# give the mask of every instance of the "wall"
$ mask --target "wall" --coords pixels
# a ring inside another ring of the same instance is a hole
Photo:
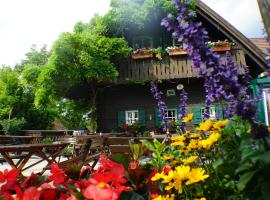
[[[105,90],[99,98],[98,111],[98,127],[99,131],[105,132],[109,132],[112,130],[117,130],[118,126],[118,111],[122,111],[134,109],[143,110],[145,111],[146,121],[146,126],[149,128],[155,126],[155,118],[156,102],[151,93],[150,90],[149,84],[143,85],[133,84],[128,85],[121,85],[109,87]],[[163,83],[158,85],[160,89],[165,95],[167,89],[175,89],[177,95],[169,97],[166,97],[166,101],[168,108],[176,108],[179,103],[179,93],[176,89],[177,84],[183,84],[189,96],[188,105],[189,103],[190,110],[197,104],[203,104],[204,100],[204,91],[203,84],[202,80],[193,78],[191,79],[182,79],[167,81],[163,81]],[[150,120],[150,115],[152,115],[152,120]]]

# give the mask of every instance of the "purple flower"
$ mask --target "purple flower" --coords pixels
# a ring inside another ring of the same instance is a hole
[[[161,92],[159,92],[157,87],[155,83],[151,82],[150,85],[150,89],[153,95],[156,100],[158,105],[158,109],[161,115],[162,119],[162,123],[163,131],[167,132],[169,130],[168,126],[167,115],[166,111],[167,107],[165,103],[162,99],[161,94]]]
[[[182,132],[185,132],[186,130],[186,125],[183,121],[182,123],[182,118],[186,116],[187,116],[187,105],[188,95],[187,93],[183,88],[180,94],[180,102],[179,107],[180,113],[178,117],[178,121],[180,122],[180,128]]]
[[[234,63],[230,54],[226,53],[226,60],[225,64],[218,54],[212,51],[212,49],[206,44],[209,39],[208,33],[205,28],[202,27],[202,23],[194,21],[196,14],[191,8],[189,0],[172,0],[179,12],[176,17],[169,15],[163,19],[161,25],[165,26],[168,31],[172,31],[172,35],[178,38],[178,41],[181,42],[184,48],[189,50],[189,55],[192,61],[194,68],[199,69],[198,77],[204,78],[204,85],[206,93],[204,119],[210,118],[210,105],[217,101],[224,100],[228,102],[226,110],[226,116],[230,117],[236,113],[237,102],[244,99],[247,93],[247,89],[245,85],[240,84],[239,77],[239,67]],[[246,84],[248,83],[248,75],[243,75],[242,82]],[[242,103],[247,103],[246,101],[242,101]]]

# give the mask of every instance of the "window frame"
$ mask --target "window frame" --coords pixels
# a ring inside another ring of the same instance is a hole
[[[136,122],[137,121],[139,121],[139,110],[126,110],[125,113],[125,123],[129,125],[130,125]],[[131,113],[132,116],[131,117],[130,119],[128,114]],[[135,117],[135,113],[137,113],[137,117]]]
[[[170,108],[165,110],[166,114],[166,118],[165,119],[169,121],[176,121],[174,122],[178,121],[177,113],[177,109]],[[168,111],[174,111],[175,112],[174,117],[170,117],[169,119],[168,115]]]
[[[210,115],[209,119],[212,120],[216,120],[217,118],[217,113],[216,106],[210,106]],[[205,107],[202,107],[201,110],[201,117],[203,120],[203,116]],[[212,114],[211,112],[212,110]]]
[[[132,45],[133,49],[146,48],[153,48],[153,38],[149,36],[139,36],[135,37],[132,41]],[[146,40],[148,40],[150,46],[145,46],[146,42],[147,44]],[[136,43],[140,45],[136,46]]]

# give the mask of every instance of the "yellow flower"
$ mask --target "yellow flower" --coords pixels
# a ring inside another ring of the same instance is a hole
[[[165,175],[162,177],[163,179],[162,183],[167,183],[171,182],[174,177],[174,171],[172,170],[171,169],[168,173],[168,175]]]
[[[198,156],[191,156],[187,158],[182,160],[182,161],[184,164],[188,164],[192,163],[198,159]]]
[[[197,149],[201,146],[198,145],[198,141],[194,139],[191,139],[187,147],[188,152],[189,151],[193,149]]]
[[[160,179],[163,179],[164,176],[166,176],[163,172],[161,173],[156,173],[155,176],[154,175],[151,179],[151,181],[156,181]]]
[[[199,199],[196,198],[196,199],[193,200],[208,200],[204,197],[203,197]]]
[[[168,131],[166,131],[166,134],[169,135],[171,133]]]
[[[190,138],[200,138],[201,136],[201,134],[199,133],[194,133],[190,135]]]
[[[223,120],[221,120],[216,122],[213,126],[214,129],[221,130],[221,128],[222,128],[228,124],[229,120],[227,119]]]
[[[173,146],[183,146],[186,144],[184,142],[186,138],[185,137],[184,135],[179,135],[181,136],[174,136],[170,139],[173,141],[176,141],[170,144]]]
[[[199,141],[199,144],[198,145],[205,149],[209,149],[214,143],[216,143],[221,136],[221,134],[216,132],[217,133],[213,133],[209,136],[210,137],[204,140]]]
[[[165,160],[169,160],[174,158],[174,156],[172,155],[167,155],[163,156],[164,161]]]
[[[172,194],[171,196],[169,195],[164,196],[160,195],[152,200],[174,200],[174,195]]]
[[[183,165],[176,167],[176,174],[175,178],[180,179],[182,180],[180,181],[187,180],[189,178],[190,168],[190,166],[186,166]]]
[[[190,122],[193,118],[193,113],[188,114],[186,117],[183,117],[182,122]]]
[[[199,127],[198,126],[197,130],[202,131],[206,131],[210,130],[213,124],[211,120],[206,120],[206,121],[201,123]]]
[[[189,174],[188,181],[185,183],[188,185],[202,181],[209,177],[209,175],[205,174],[205,170],[201,168],[195,168],[191,169],[191,170]]]

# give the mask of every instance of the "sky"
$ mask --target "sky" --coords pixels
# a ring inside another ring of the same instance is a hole
[[[110,0],[0,0],[0,65],[8,65],[12,66],[24,59],[25,53],[29,52],[31,45],[36,44],[39,48],[45,44],[50,48],[52,44],[62,32],[72,31],[74,24],[80,21],[87,23],[96,13],[103,15],[109,10]],[[247,37],[263,37],[263,27],[261,18],[256,0],[202,0],[204,2],[239,30]]]

